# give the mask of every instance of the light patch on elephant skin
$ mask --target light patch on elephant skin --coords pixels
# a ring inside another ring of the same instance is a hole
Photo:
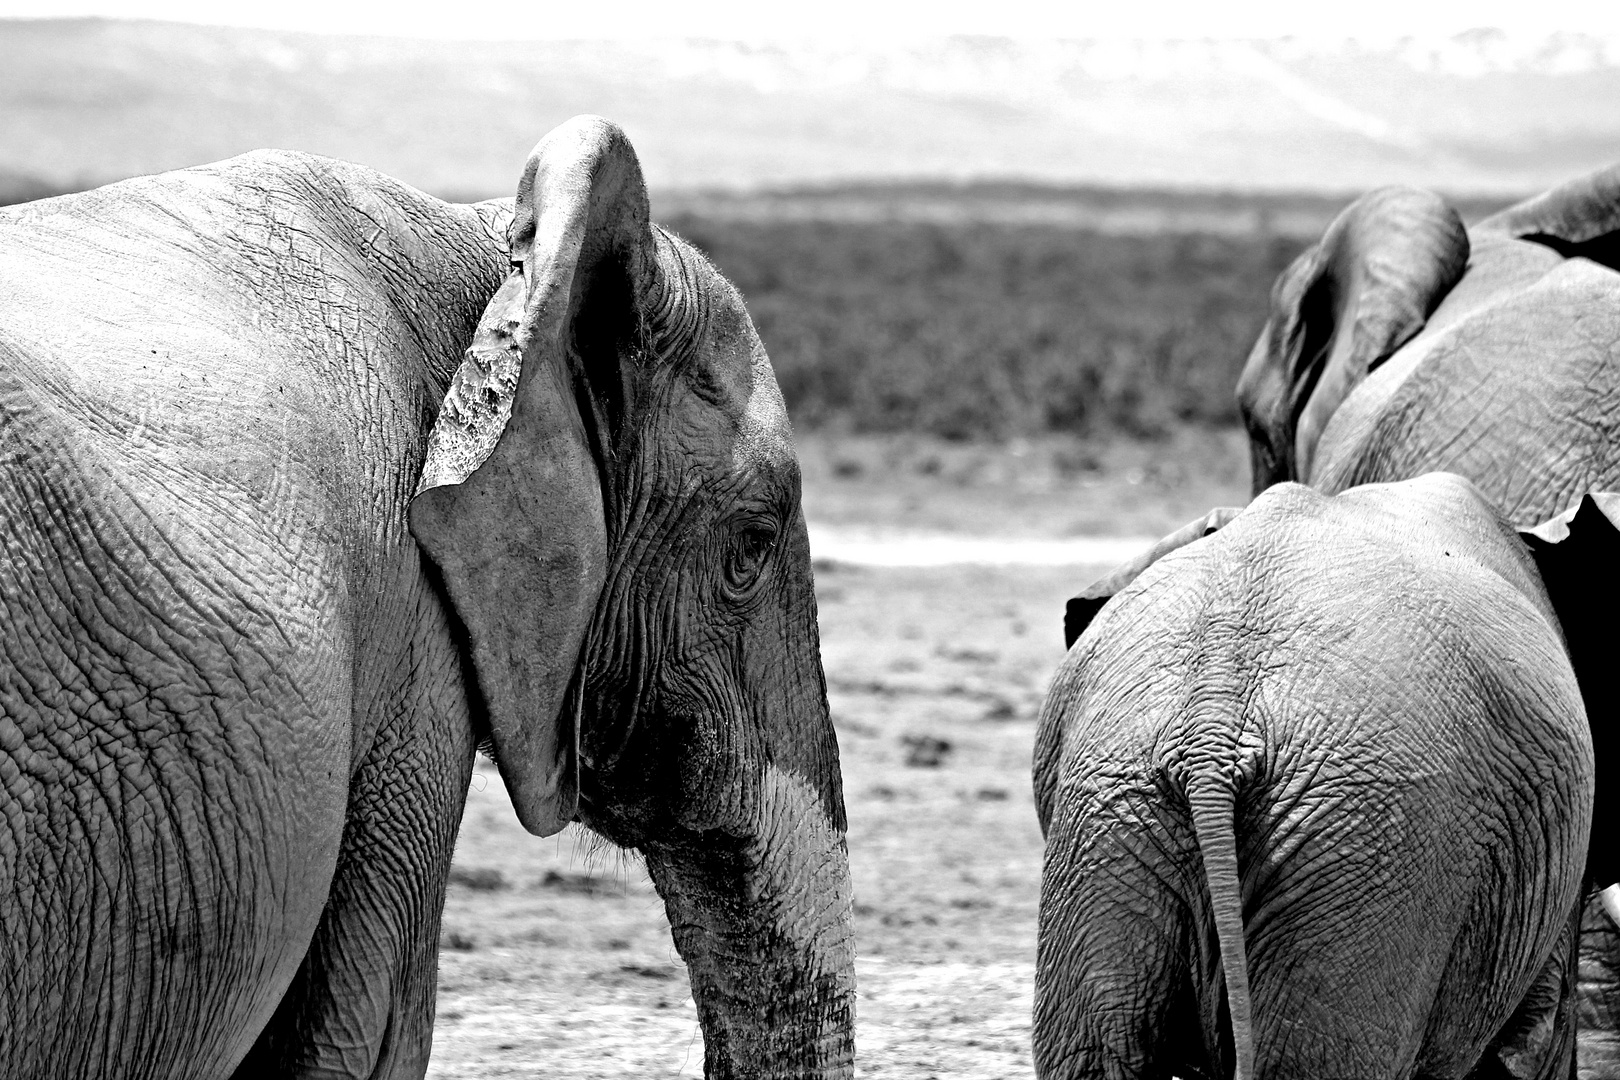
[[[663,279],[673,287],[689,290],[686,302],[673,306],[697,320],[693,330],[698,354],[709,358],[697,379],[699,395],[717,404],[724,414],[732,418],[731,463],[743,470],[778,467],[794,458],[791,428],[785,406],[767,354],[739,293],[702,254],[679,238],[656,229]],[[697,294],[703,297],[702,302],[691,302]]]
[[[810,925],[820,928],[824,952],[818,953],[837,962],[828,966],[840,969],[853,960],[853,904],[844,837],[827,817],[821,794],[803,777],[772,763],[765,765],[762,805],[785,810],[771,822],[773,835],[761,838],[770,857],[765,866],[767,894],[777,897],[783,910],[798,913]],[[853,968],[849,969],[850,988],[853,992]]]
[[[740,808],[753,823],[740,895],[691,888],[649,853],[649,868],[665,897],[677,945],[693,976],[693,988],[709,1039],[719,1035],[734,1056],[732,1067],[749,1064],[748,1075],[770,1076],[802,1075],[790,1054],[811,1045],[823,1066],[818,1075],[845,1080],[853,1075],[852,1025],[855,1001],[853,902],[845,835],[828,816],[825,804],[812,782],[773,763],[765,763],[751,795],[760,801]],[[727,1002],[763,992],[772,1009],[735,1008]]]
[[[752,377],[747,399],[738,421],[737,432],[733,445],[733,461],[741,467],[759,468],[778,464],[794,456],[791,429],[784,402],[762,343],[755,337],[751,361]]]
[[[417,492],[440,486],[462,483],[489,457],[510,419],[522,364],[522,347],[519,331],[528,282],[523,272],[514,270],[491,300],[445,396],[437,420],[429,436],[429,444]]]

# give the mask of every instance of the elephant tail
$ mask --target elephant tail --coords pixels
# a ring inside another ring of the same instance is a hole
[[[1202,855],[1224,973],[1235,1057],[1234,1080],[1253,1080],[1255,1059],[1251,997],[1244,937],[1242,897],[1235,830],[1235,794],[1230,784],[1207,774],[1192,778],[1186,791],[1198,846]]]

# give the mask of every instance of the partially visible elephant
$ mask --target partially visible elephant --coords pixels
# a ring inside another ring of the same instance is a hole
[[[1573,1075],[1576,944],[1596,773],[1581,696],[1587,682],[1612,698],[1612,666],[1563,642],[1610,641],[1620,497],[1598,496],[1523,541],[1468,480],[1437,474],[1328,496],[1292,483],[1268,489],[1243,511],[1214,511],[1071,601],[1066,628],[1072,645],[1044,706],[1035,751],[1035,796],[1045,839],[1033,1044],[1041,1078],[1333,1078],[1337,1080],[1562,1079]]]
[[[1356,201],[1278,278],[1269,316],[1238,385],[1238,400],[1251,437],[1254,491],[1291,479],[1330,492],[1442,470],[1467,476],[1517,525],[1529,526],[1556,513],[1585,491],[1620,488],[1620,165],[1571,182],[1466,228],[1443,199],[1408,187],[1378,190]],[[1588,911],[1585,950],[1591,1037],[1582,1049],[1608,1072],[1620,1076],[1620,937],[1594,897]],[[1588,702],[1594,740],[1602,756],[1617,752],[1617,716]],[[1613,789],[1599,790],[1595,818],[1603,823],[1620,817]]]
[[[453,845],[478,744],[494,754],[523,825],[545,836],[574,820],[644,855],[691,973],[711,1077],[851,1076],[854,943],[838,751],[825,700],[809,557],[790,428],[768,359],[738,295],[697,250],[649,222],[643,174],[622,131],[585,116],[551,131],[528,159],[514,201],[451,206],[366,169],[297,153],[264,152],[0,212],[0,1063],[2,1077],[422,1076],[430,1050],[439,924]]]
[[[1554,515],[1584,491],[1620,487],[1620,439],[1613,438],[1620,402],[1620,168],[1615,166],[1498,213],[1469,229],[1438,195],[1410,188],[1384,188],[1358,199],[1277,279],[1268,319],[1242,373],[1236,394],[1250,435],[1254,492],[1290,479],[1329,492],[1444,470],[1468,477],[1517,524],[1528,525]]]

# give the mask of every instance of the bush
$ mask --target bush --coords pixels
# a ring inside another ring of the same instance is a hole
[[[769,353],[796,426],[876,432],[924,432],[954,439],[1002,439],[1051,431],[1157,437],[1179,424],[1228,425],[1237,421],[1234,384],[1264,317],[1271,283],[1304,244],[1296,239],[1185,234],[1121,236],[1061,228],[975,223],[956,225],[905,222],[739,221],[684,215],[666,223],[705,251],[743,293]]]

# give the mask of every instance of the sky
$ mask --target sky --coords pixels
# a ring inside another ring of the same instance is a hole
[[[1515,35],[1540,36],[1561,31],[1620,35],[1620,2],[1583,0],[1299,0],[1084,0],[1066,3],[1015,0],[814,0],[809,4],[764,0],[566,0],[383,0],[233,0],[0,0],[0,16],[29,17],[95,16],[160,19],[330,33],[355,33],[437,38],[619,38],[684,36],[744,39],[816,36],[910,37],[960,33],[1036,37],[1175,38],[1288,36],[1385,39],[1404,36],[1442,36],[1482,27],[1498,27]]]

